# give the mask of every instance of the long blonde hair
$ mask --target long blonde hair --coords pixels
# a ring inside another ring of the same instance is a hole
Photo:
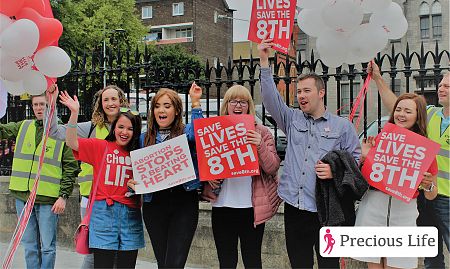
[[[157,102],[162,96],[167,95],[171,101],[176,113],[174,120],[170,127],[170,133],[169,138],[173,138],[183,134],[185,125],[184,125],[182,120],[183,116],[183,105],[182,101],[177,92],[171,89],[165,88],[160,88],[152,99],[150,107],[148,125],[147,131],[144,140],[144,146],[154,145],[156,142],[156,138],[157,132],[159,128],[154,111]]]
[[[114,85],[109,85],[104,88],[96,92],[94,96],[95,104],[94,102],[94,107],[91,120],[94,125],[101,127],[105,127],[108,122],[108,120],[106,114],[103,109],[102,102],[102,93],[108,89],[113,89],[117,91],[118,93],[119,98],[120,102],[120,107],[128,107],[129,105],[123,90],[118,87]]]
[[[228,102],[231,100],[238,98],[245,100],[248,102],[248,110],[247,114],[255,115],[255,106],[251,95],[248,89],[241,85],[234,85],[227,90],[224,96],[220,109],[220,115],[228,115]]]

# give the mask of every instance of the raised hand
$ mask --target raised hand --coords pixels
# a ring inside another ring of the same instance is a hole
[[[78,114],[80,106],[77,96],[74,96],[73,98],[66,92],[68,91],[63,91],[65,92],[61,92],[60,97],[60,103],[61,103],[67,107],[68,107],[71,112],[74,113]]]
[[[367,73],[375,80],[383,79],[382,78],[381,73],[379,68],[377,64],[373,61],[373,60],[369,62],[367,69]]]
[[[52,96],[53,100],[56,100],[58,96],[59,92],[58,88],[56,84],[52,84],[47,90],[48,93]]]
[[[192,103],[197,102],[199,103],[202,95],[202,88],[199,86],[194,82],[193,82],[190,89],[189,94],[191,98],[191,101]]]
[[[269,65],[269,61],[268,63],[270,49],[273,46],[272,39],[263,39],[259,45],[258,43],[258,52],[260,59],[261,67],[268,67]]]

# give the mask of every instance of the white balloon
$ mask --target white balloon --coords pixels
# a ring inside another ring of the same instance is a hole
[[[313,9],[321,8],[322,6],[326,1],[327,0],[297,0],[297,2],[296,6],[300,8]]]
[[[32,70],[27,73],[25,78],[23,80],[23,86],[26,92],[27,92],[31,95],[39,95],[43,93],[47,88],[47,81],[44,75],[40,72],[35,70]]]
[[[0,49],[0,78],[11,81],[18,81],[23,79],[24,73],[28,72],[31,68],[33,64],[31,59],[28,57],[15,57],[8,55],[6,52],[5,54],[3,49]]]
[[[70,58],[64,50],[58,47],[54,46],[49,46],[39,50],[34,57],[34,62],[39,71],[49,77],[59,77],[63,76],[69,72],[71,67],[71,62]]]
[[[355,0],[355,2],[361,4],[361,6],[363,9],[364,13],[371,13],[378,12],[380,11],[388,8],[392,2],[392,0]]]
[[[13,21],[7,16],[1,13],[0,14],[0,33],[10,25]]]
[[[346,63],[351,64],[362,62],[367,62],[374,58],[378,52],[384,49],[388,41],[387,33],[379,26],[368,23],[360,25],[350,36],[349,39],[349,53],[345,61]]]
[[[297,23],[300,29],[305,33],[310,36],[314,37],[318,37],[322,31],[325,31],[326,29],[330,29],[324,22],[322,19],[321,14],[321,10],[319,9],[302,9],[298,15],[297,19]]]
[[[32,55],[35,51],[38,45],[39,41],[39,32],[38,28],[34,22],[30,20],[26,19],[20,19],[9,25],[0,35],[0,46],[2,50],[12,56],[20,57]]]
[[[338,32],[331,30],[326,30],[319,36],[316,42],[316,46],[319,53],[320,59],[329,67],[333,68],[342,65],[345,59],[348,52],[348,37],[345,33]]]
[[[404,15],[401,7],[396,3],[392,2],[388,8],[380,12],[373,13],[370,18],[370,23],[376,25],[381,26],[387,33],[389,39],[398,39],[404,36],[408,29],[408,23]]]
[[[323,6],[321,14],[325,24],[331,28],[340,31],[346,32],[350,32],[361,24],[364,14],[361,6],[351,0],[334,0],[329,2]]]
[[[6,90],[11,94],[14,95],[21,95],[26,92],[23,86],[23,82],[22,80],[18,81],[14,81],[2,80],[3,85]]]

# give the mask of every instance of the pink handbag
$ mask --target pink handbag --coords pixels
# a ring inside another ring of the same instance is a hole
[[[74,239],[75,249],[77,253],[85,255],[91,254],[89,247],[89,225],[93,202],[95,201],[95,197],[97,190],[99,180],[98,180],[100,173],[102,169],[100,169],[97,175],[93,190],[91,187],[91,192],[89,196],[88,209],[87,207],[86,214],[81,222],[77,228],[74,235]],[[103,169],[104,161],[106,156],[107,150],[107,146],[106,146],[101,166]]]
[[[75,248],[77,253],[81,254],[86,255],[91,253],[89,247],[89,225],[87,224],[81,223],[78,227],[75,233],[74,238]]]

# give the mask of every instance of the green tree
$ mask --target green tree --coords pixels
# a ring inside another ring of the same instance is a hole
[[[59,42],[62,48],[74,51],[91,51],[100,47],[105,38],[109,43],[113,36],[123,47],[127,43],[133,46],[139,42],[148,31],[146,27],[142,24],[135,7],[135,0],[52,0],[51,2],[55,17],[60,20],[64,27],[63,34]],[[114,29],[124,29],[125,32],[118,34]]]

